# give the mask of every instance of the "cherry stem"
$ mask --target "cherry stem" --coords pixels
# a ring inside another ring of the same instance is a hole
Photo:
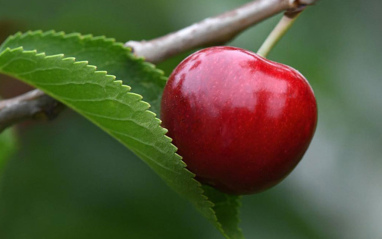
[[[304,8],[293,11],[286,11],[281,19],[272,31],[268,36],[259,49],[257,53],[259,55],[265,58],[266,58],[269,53],[274,47],[277,43],[285,34],[293,24],[294,22],[300,14],[303,9]]]

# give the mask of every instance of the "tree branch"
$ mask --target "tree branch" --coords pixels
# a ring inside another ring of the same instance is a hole
[[[148,41],[129,41],[125,45],[131,47],[136,55],[143,57],[149,62],[156,63],[185,51],[199,47],[217,44],[222,44],[231,40],[241,32],[250,26],[291,7],[289,0],[263,0],[259,1],[254,1],[233,10],[214,17],[209,18],[173,33]]]
[[[231,40],[241,32],[251,26],[263,20],[283,11],[290,9],[298,8],[302,6],[314,4],[317,0],[258,0],[253,1],[233,10],[214,17],[209,18],[173,33],[148,41],[129,41],[125,45],[132,48],[135,55],[143,57],[148,61],[154,63],[160,62],[178,54],[194,48],[225,43]],[[51,119],[58,115],[60,111],[64,108],[62,104],[38,90],[34,90],[23,95],[10,99],[0,101],[0,132],[9,126],[26,119],[46,118]]]
[[[0,132],[15,123],[22,121],[26,119],[53,119],[64,109],[64,105],[56,100],[47,95],[43,92],[36,89],[19,96],[9,99],[0,101]]]

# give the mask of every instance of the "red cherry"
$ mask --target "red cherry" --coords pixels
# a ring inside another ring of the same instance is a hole
[[[223,46],[207,48],[194,53],[180,63],[171,74],[163,93],[161,115],[164,127],[168,129],[168,134],[172,139],[189,170],[196,174],[197,179],[224,192],[234,194],[249,194],[259,192],[271,187],[278,183],[290,173],[302,158],[310,143],[315,131],[317,119],[317,107],[313,91],[306,79],[296,70],[288,66],[265,59],[254,53],[239,48]]]

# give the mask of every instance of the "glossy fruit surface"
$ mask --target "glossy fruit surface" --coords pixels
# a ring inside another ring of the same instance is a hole
[[[189,170],[196,174],[198,180],[215,187],[226,193],[237,194],[249,194],[262,191],[278,183],[292,171],[301,159],[307,149],[314,134],[317,120],[317,109],[316,102],[312,89],[306,79],[297,71],[290,67],[264,59],[256,54],[239,48],[229,47],[211,47],[199,51],[191,55],[179,64],[171,75],[163,92],[161,115],[162,121],[162,126],[168,129],[168,136],[172,138]]]

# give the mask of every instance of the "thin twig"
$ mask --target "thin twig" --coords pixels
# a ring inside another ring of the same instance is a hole
[[[140,57],[144,57],[147,61],[157,63],[167,59],[170,57],[188,50],[208,45],[213,45],[222,44],[231,40],[241,32],[251,26],[263,20],[283,11],[290,9],[294,9],[304,5],[314,4],[317,0],[257,0],[242,6],[236,9],[215,17],[209,18],[178,31],[159,38],[148,41],[129,41],[125,45],[131,47],[136,55]],[[23,95],[10,99],[0,101],[0,132],[11,125],[26,119],[45,118],[51,119],[58,115],[60,111],[64,108],[62,104],[37,89]]]

